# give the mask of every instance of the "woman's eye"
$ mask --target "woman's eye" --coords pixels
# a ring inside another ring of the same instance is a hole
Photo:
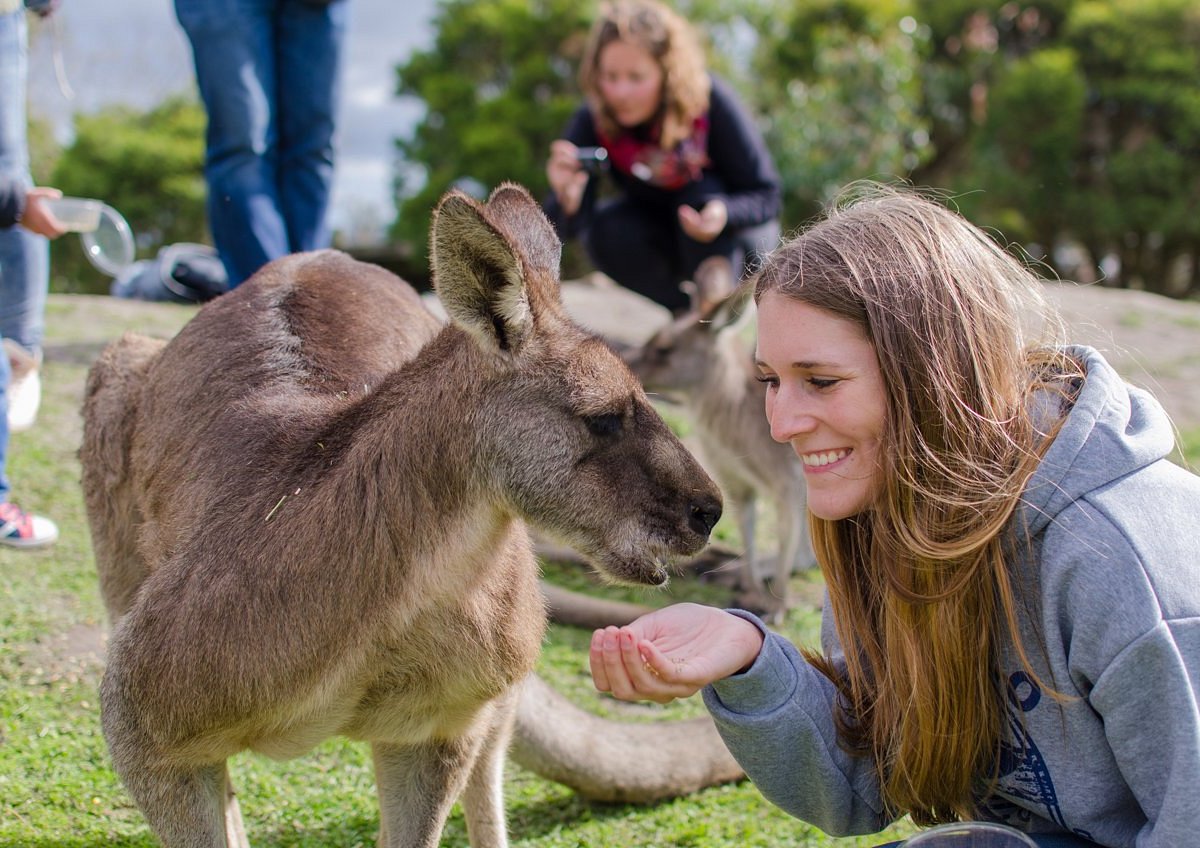
[[[618,414],[602,414],[604,415],[587,416],[583,419],[588,429],[593,435],[602,437],[616,435],[622,430],[622,416]]]
[[[808,382],[815,388],[819,390],[829,388],[837,384],[840,381],[836,379],[818,378],[814,377],[809,379]]]
[[[765,375],[760,375],[755,377],[757,381],[764,384],[769,387],[778,387],[778,377]]]

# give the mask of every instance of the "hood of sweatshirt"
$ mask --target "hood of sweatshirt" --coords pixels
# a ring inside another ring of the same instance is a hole
[[[1174,430],[1163,408],[1148,392],[1127,384],[1094,348],[1073,345],[1067,351],[1083,364],[1087,376],[1063,426],[1026,488],[1017,519],[1034,534],[1045,528],[1061,510],[1090,493],[1169,455],[1174,448]]]

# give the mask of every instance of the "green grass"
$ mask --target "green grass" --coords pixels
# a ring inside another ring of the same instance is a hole
[[[80,406],[86,370],[105,344],[127,328],[167,337],[181,327],[194,310],[168,304],[139,304],[98,297],[55,295],[49,300],[42,408],[36,429],[12,436],[9,468],[14,500],[58,522],[62,538],[49,550],[20,552],[0,548],[0,827],[0,845],[27,848],[139,848],[158,844],[111,769],[98,720],[97,687],[102,671],[98,638],[106,626],[94,572],[79,483]],[[568,846],[796,846],[802,848],[873,845],[908,833],[904,826],[873,838],[833,839],[771,807],[748,782],[708,789],[684,799],[647,806],[596,804],[510,764],[507,771],[506,792],[512,845],[533,848]],[[306,756],[283,764],[246,754],[230,761],[251,841],[256,846],[373,847],[378,818],[367,746],[331,739]],[[595,713],[608,714],[615,703],[594,693],[586,669],[587,632],[555,626],[542,656],[539,671],[566,695]],[[721,590],[678,579],[669,593],[633,589],[613,591],[611,596],[655,606],[683,598],[723,604]],[[818,613],[811,606],[794,611],[784,629],[798,643],[816,639]],[[595,583],[578,567],[550,564],[546,573],[570,587],[595,591]],[[441,844],[467,846],[464,821],[456,807]],[[665,719],[700,714],[702,707],[695,698],[657,711]],[[811,598],[820,591],[810,578],[798,578],[797,593]]]
[[[1184,466],[1189,468],[1194,472],[1200,472],[1200,428],[1188,428],[1181,431],[1178,438],[1178,452],[1182,457]]]

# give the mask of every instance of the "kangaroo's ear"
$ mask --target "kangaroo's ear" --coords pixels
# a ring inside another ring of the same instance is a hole
[[[755,279],[751,278],[741,282],[722,300],[714,306],[709,315],[710,327],[713,332],[719,332],[731,326],[752,320],[755,313],[755,307],[753,296],[755,285]]]
[[[556,281],[561,261],[562,243],[539,204],[524,187],[516,183],[506,182],[497,187],[489,197],[485,210],[486,216],[504,232],[519,234],[519,249],[528,264],[531,277]]]
[[[479,203],[460,191],[452,191],[442,198],[434,214],[431,241],[431,258],[434,287],[450,319],[470,333],[484,348],[515,353],[532,331],[533,320],[525,284],[523,264],[513,244],[485,215]]]

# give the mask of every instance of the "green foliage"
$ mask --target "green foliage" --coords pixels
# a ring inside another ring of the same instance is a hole
[[[55,166],[62,152],[61,147],[54,138],[52,126],[49,122],[31,118],[27,128],[27,143],[30,159],[30,168],[35,185],[50,185]]]
[[[60,156],[48,183],[69,195],[99,198],[120,212],[128,221],[136,237],[140,256],[152,256],[160,246],[179,241],[207,241],[203,163],[206,119],[202,107],[191,99],[173,98],[142,114],[125,107],[111,107],[91,115],[77,116],[75,141]],[[57,240],[52,248],[52,288],[57,291],[107,292],[110,280],[87,264],[76,239],[69,236]]]
[[[918,180],[971,192],[962,202],[963,212],[978,223],[1000,228],[1006,236],[1041,246],[1059,274],[1089,282],[1097,278],[1102,261],[1109,266],[1109,282],[1179,296],[1200,292],[1200,223],[1190,207],[1200,185],[1196,167],[1200,151],[1200,95],[1194,83],[1200,72],[1200,9],[1188,0],[1063,0],[1020,4],[966,0],[918,0],[919,16],[930,26],[933,51],[924,79],[925,112],[931,117],[936,154]],[[1060,265],[1054,247],[1076,247],[1085,256],[1082,264]]]
[[[920,69],[927,49],[927,32],[905,13],[905,4],[879,4],[853,0],[825,0],[816,4],[799,0],[784,10],[763,34],[755,62],[761,82],[754,94],[758,110],[766,116],[766,140],[774,155],[784,183],[785,223],[793,227],[815,216],[846,182],[866,178],[887,180],[906,177],[931,154],[927,119],[921,113]]]
[[[1028,243],[1039,242],[1049,234],[1064,232],[1074,224],[1080,195],[1075,179],[1088,90],[1074,52],[1068,48],[1048,48],[1016,59],[1000,72],[989,93],[985,123],[977,136],[970,168],[955,180],[966,193],[960,203],[963,214],[1000,226],[1006,238]],[[970,193],[975,187],[986,187],[984,192]],[[1031,196],[1041,199],[1037,204],[1028,203]]]
[[[1094,214],[1083,218],[1082,237],[1094,254],[1113,253],[1121,259],[1121,283],[1175,296],[1200,293],[1200,221],[1192,205],[1200,186],[1197,159],[1200,154],[1200,92],[1195,83],[1200,74],[1200,7],[1189,0],[1093,0],[1079,4],[1066,29],[1066,39],[1078,55],[1089,84],[1090,96],[1083,153],[1086,169],[1082,176]],[[1191,270],[1181,275],[1171,273],[1181,263]]]
[[[422,100],[428,111],[411,138],[396,141],[401,156],[424,171],[417,178],[401,176],[397,188],[401,201],[392,234],[422,258],[426,255],[430,211],[447,188],[458,185],[487,192],[505,180],[519,181],[539,197],[546,189],[544,166],[550,142],[559,136],[569,116],[579,103],[576,73],[593,4],[574,0],[442,0],[434,21],[436,42],[426,50],[415,52],[398,70],[397,93]]]

